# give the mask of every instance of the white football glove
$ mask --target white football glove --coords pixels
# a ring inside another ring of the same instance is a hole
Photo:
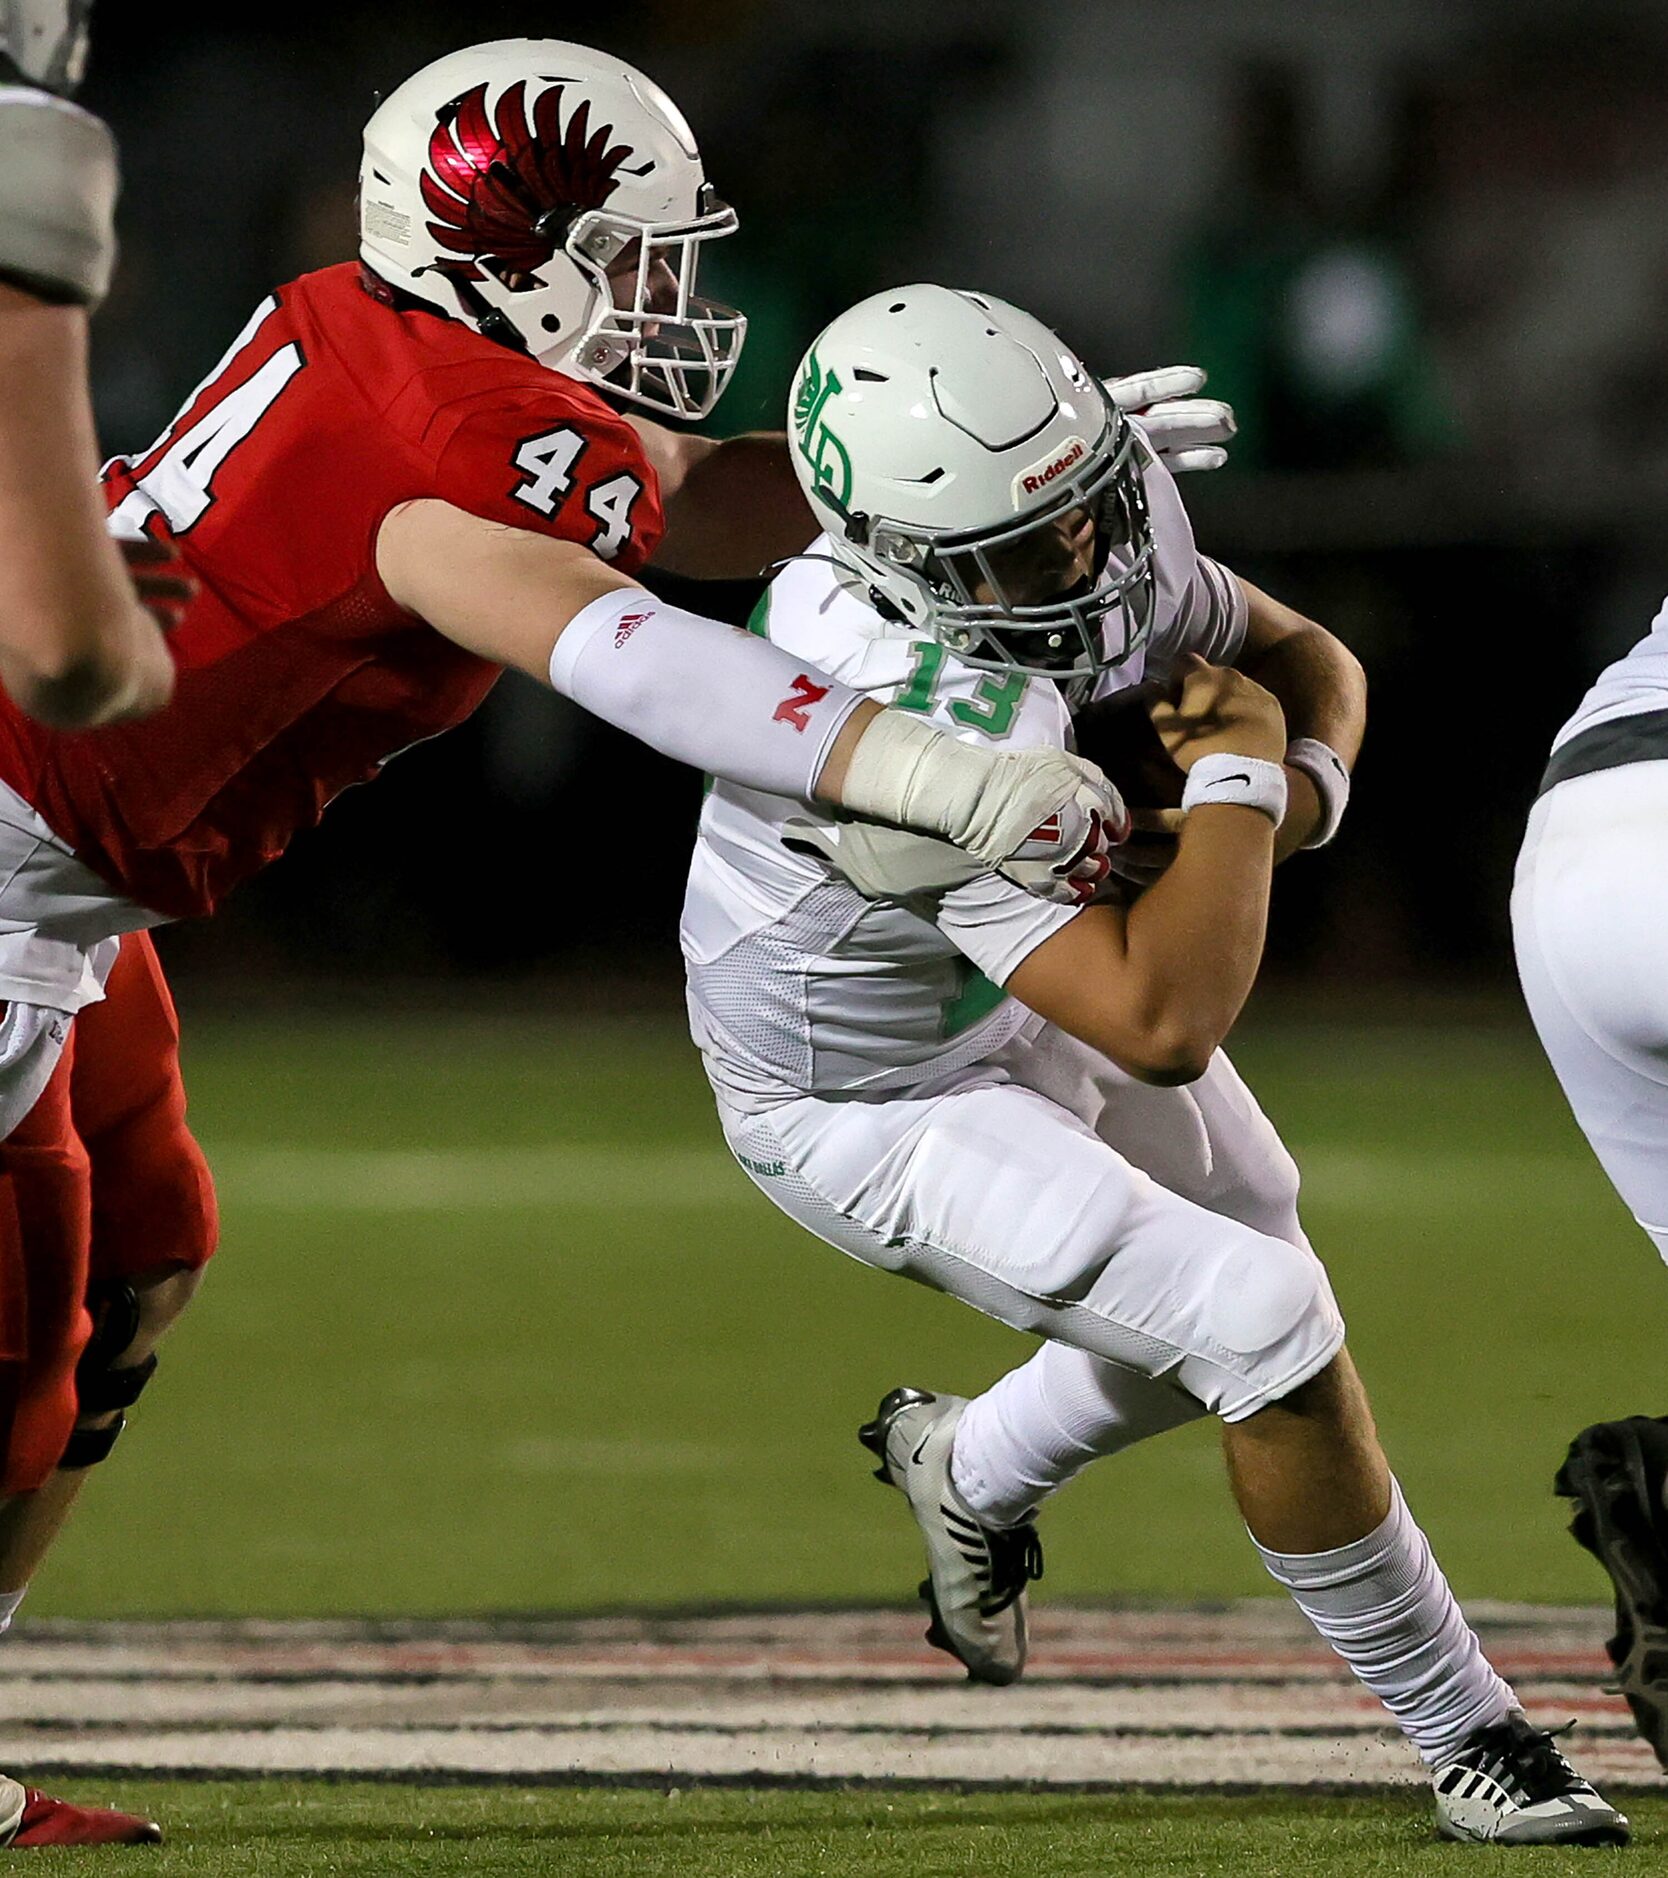
[[[871,720],[850,755],[839,796],[848,816],[940,837],[988,868],[1000,870],[1037,897],[1071,903],[1087,897],[1077,889],[1084,880],[1095,886],[1107,873],[1109,850],[1127,834],[1128,816],[1120,797],[1097,767],[1060,749],[995,751],[980,742],[962,740],[911,713],[887,708]]]
[[[1079,769],[1068,798],[1047,813],[997,867],[999,872],[1034,896],[1060,904],[1083,905],[1092,900],[1111,872],[1113,850],[1126,840],[1130,831],[1130,816],[1117,790],[1095,766],[1075,757],[1065,758]],[[1011,762],[1039,753],[1008,752]]]
[[[1173,473],[1223,468],[1227,460],[1226,446],[1238,429],[1231,405],[1197,396],[1207,382],[1204,369],[1191,366],[1173,366],[1106,381],[1103,386],[1121,412],[1138,418],[1157,455]]]
[[[983,752],[986,761],[975,782],[976,801],[969,805],[957,843],[1037,897],[1069,904],[1085,900],[1108,873],[1110,850],[1127,837],[1131,821],[1120,795],[1097,766],[1074,754],[1056,749]]]
[[[920,895],[936,895],[971,881],[988,870],[972,855],[937,838],[864,821],[815,821],[799,817],[785,822],[780,839],[789,850],[820,858],[867,898],[901,900]]]
[[[899,898],[948,890],[993,868],[1035,897],[1067,905],[1086,904],[1111,873],[1113,849],[1128,837],[1131,819],[1117,791],[1094,765],[1063,751],[982,752],[984,763],[965,850],[935,838],[863,820],[815,821],[797,818],[786,823],[781,837],[788,848],[822,858],[869,898]]]

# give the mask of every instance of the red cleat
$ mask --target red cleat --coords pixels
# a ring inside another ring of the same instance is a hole
[[[12,1848],[107,1845],[156,1844],[163,1840],[160,1825],[146,1818],[113,1810],[83,1807],[26,1788],[8,1778],[0,1777],[0,1845]]]

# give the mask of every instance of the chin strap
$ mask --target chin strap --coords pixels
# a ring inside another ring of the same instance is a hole
[[[462,306],[477,325],[483,336],[512,350],[525,354],[530,351],[526,340],[506,314],[491,305],[474,284],[455,276],[449,276]]]

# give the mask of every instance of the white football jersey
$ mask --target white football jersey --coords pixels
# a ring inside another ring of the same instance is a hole
[[[1603,670],[1554,741],[1555,750],[1578,733],[1605,722],[1642,712],[1668,709],[1668,601],[1664,602],[1647,634],[1626,655]]]
[[[982,1058],[1008,1041],[1030,1015],[999,989],[1026,956],[1075,915],[1075,909],[1040,901],[994,872],[900,899],[868,900],[826,862],[783,845],[792,823],[836,826],[825,807],[718,783],[708,792],[690,873],[681,928],[692,1030],[711,1075],[732,1105],[752,1112],[806,1094],[860,1098],[894,1094]],[[885,620],[830,561],[825,537],[785,567],[766,592],[750,627],[839,680],[897,708],[923,713],[962,737],[1010,748],[1070,747],[1072,727],[1060,690],[1048,679],[997,675],[969,667],[942,645]],[[1169,472],[1155,461],[1145,474],[1154,530],[1157,591],[1154,623],[1143,649],[1098,682],[1095,697],[1151,695],[1168,686],[1183,652],[1228,664],[1238,652],[1245,629],[1244,593],[1230,572],[1197,553],[1190,525]]]

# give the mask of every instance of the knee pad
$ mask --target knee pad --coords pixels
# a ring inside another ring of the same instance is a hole
[[[1280,1348],[1314,1319],[1338,1316],[1325,1270],[1314,1255],[1283,1241],[1260,1236],[1238,1243],[1218,1264],[1207,1305],[1206,1326],[1214,1342],[1238,1356],[1255,1356]]]
[[[1325,1268],[1312,1252],[1282,1240],[1259,1236],[1236,1245],[1219,1264],[1204,1317],[1204,1327],[1213,1344],[1232,1355],[1236,1386],[1220,1403],[1216,1411],[1229,1421],[1239,1421],[1281,1397],[1323,1368],[1343,1342],[1344,1326]]]
[[[113,1281],[96,1286],[87,1301],[95,1326],[75,1371],[78,1421],[58,1465],[63,1470],[80,1471],[106,1460],[126,1426],[125,1410],[134,1405],[156,1371],[158,1360],[154,1352],[135,1365],[121,1363],[140,1332],[141,1306],[137,1291],[124,1281]],[[83,1425],[88,1418],[113,1416],[113,1420],[96,1426]]]

